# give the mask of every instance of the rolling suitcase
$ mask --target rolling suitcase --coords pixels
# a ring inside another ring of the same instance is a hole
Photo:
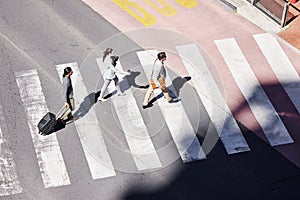
[[[48,135],[51,133],[61,129],[65,127],[65,123],[64,125],[63,120],[60,119],[62,115],[66,110],[66,109],[64,106],[58,113],[57,115],[54,114],[50,112],[47,112],[43,118],[39,121],[37,126],[39,131],[39,134],[44,135]]]
[[[51,133],[53,130],[57,122],[56,117],[56,115],[50,112],[49,112],[47,113],[46,113],[44,117],[40,120],[37,126],[39,131],[39,134],[43,135],[47,135]]]

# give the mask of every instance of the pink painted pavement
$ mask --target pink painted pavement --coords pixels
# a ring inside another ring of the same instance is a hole
[[[203,49],[215,66],[222,80],[221,81],[227,103],[235,118],[267,142],[262,130],[257,122],[232,76],[216,46],[214,40],[229,38],[235,38],[255,74],[283,121],[295,143],[291,144],[273,147],[299,167],[300,167],[300,116],[288,97],[271,69],[252,36],[255,34],[265,33],[262,29],[254,25],[250,22],[214,1],[198,0],[198,5],[193,8],[183,8],[174,1],[168,0],[167,2],[173,6],[176,10],[177,14],[170,17],[164,16],[142,1],[131,1],[136,2],[144,8],[156,18],[156,24],[150,27],[167,29],[178,32],[185,35],[193,40]],[[112,1],[102,0],[82,0],[94,10],[116,27],[122,32],[126,32],[146,27],[131,16]],[[171,55],[168,58],[167,65],[182,76],[188,75],[180,60]],[[282,47],[297,71],[300,75],[300,55],[286,46],[281,44]],[[142,38],[136,42],[142,47],[147,48],[155,38]]]

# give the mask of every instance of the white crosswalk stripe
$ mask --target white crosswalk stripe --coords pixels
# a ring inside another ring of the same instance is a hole
[[[48,111],[37,69],[15,71],[16,80],[27,118],[27,123],[29,127],[41,175],[45,188],[57,187],[71,184],[58,141],[55,134],[44,136],[38,135],[37,123]],[[209,69],[201,52],[196,44],[187,44],[175,47],[181,60],[192,79],[193,85],[228,154],[234,154],[251,151],[220,90]],[[214,41],[239,88],[271,146],[294,143],[286,128],[259,82],[234,38],[230,38]],[[76,62],[55,66],[61,81],[64,67],[70,66],[74,72],[71,79],[74,86],[75,112],[79,119],[74,124],[80,139],[90,172],[93,179],[98,179],[117,176],[101,131],[101,125],[98,120],[93,106],[95,102],[91,102],[85,98],[89,95]],[[137,169],[141,171],[162,168],[162,164],[146,126],[139,108],[143,102],[137,102],[125,78],[120,86],[126,86],[125,96],[112,96],[111,100]],[[181,101],[171,105],[163,98],[157,99],[160,110],[183,162],[207,159]],[[298,96],[300,89],[299,76],[283,50],[275,38],[269,34],[259,34],[253,36],[277,78],[298,111],[300,111],[300,100]],[[17,175],[16,167],[3,135],[6,130],[1,104],[0,106],[0,163],[1,167],[0,176],[0,196],[22,193],[23,189]],[[137,51],[137,56],[143,67],[143,71],[149,79],[154,61],[158,52],[157,50]],[[100,72],[104,71],[101,59],[96,59]],[[113,82],[108,88],[108,93],[112,93],[116,90]],[[162,92],[155,89],[154,94],[158,97]],[[168,75],[166,79],[167,85],[172,83]],[[122,68],[119,61],[117,67]]]
[[[36,153],[41,174],[44,184],[46,188],[55,187],[66,185],[69,185],[70,183],[69,177],[66,168],[60,149],[60,147],[55,134],[48,135],[47,137],[39,135],[37,125],[38,121],[48,112],[48,110],[38,74],[36,68],[31,70],[27,70],[15,72],[17,84],[19,88],[20,95],[26,112],[27,118],[27,122],[29,127]]]
[[[214,40],[217,46],[240,89],[245,98],[249,105],[253,113],[264,132],[268,140],[272,146],[285,144],[292,143],[293,141],[284,125],[266,94],[256,78],[256,77],[243,54],[234,38],[228,38],[230,39]],[[254,93],[255,91],[255,95],[251,95]]]
[[[300,115],[300,100],[299,96],[300,92],[300,78],[297,72],[276,39],[272,35],[268,33],[258,34],[253,36],[262,52],[284,89],[296,108]]]
[[[228,107],[222,94],[219,89],[210,72],[207,65],[200,52],[196,44],[191,44],[187,45],[177,46],[176,48],[181,58],[184,65],[192,79],[191,80],[194,84],[194,86],[209,115],[211,120],[216,128],[221,140],[223,143],[228,154],[232,154],[247,151],[251,150],[250,149]],[[211,92],[214,92],[213,96]]]
[[[183,162],[189,162],[197,160],[206,159],[206,156],[203,151],[199,141],[193,128],[181,103],[181,102],[170,104],[162,98],[157,100],[166,122],[180,155]],[[152,67],[158,51],[154,50],[147,51],[141,51],[137,52],[138,57],[148,78],[149,78],[151,73]],[[158,89],[153,92],[157,97],[161,93]],[[167,84],[172,82],[167,75],[166,82]]]
[[[61,81],[62,81],[62,77],[64,68],[68,66],[72,68],[73,72],[72,78],[71,76],[74,92],[75,108],[80,109],[75,117],[79,117],[79,119],[75,121],[75,126],[78,133],[90,170],[93,179],[97,179],[114,176],[116,175],[114,170],[113,165],[106,146],[95,111],[92,106],[94,102],[84,102],[85,97],[87,97],[88,93],[83,81],[81,74],[77,65],[77,63],[69,63],[65,64],[57,65],[56,68]],[[89,112],[84,113],[86,109]]]
[[[0,175],[0,196],[16,194],[21,193],[23,192],[17,175],[15,163],[13,159],[12,153],[3,134],[3,131],[6,131],[6,123],[3,114],[3,108],[1,104],[0,107],[0,170],[1,168]]]
[[[112,100],[114,106],[123,131],[127,141],[136,165],[138,170],[146,170],[158,168],[163,167],[156,152],[142,117],[135,99],[126,79],[122,79],[120,85],[122,91],[122,86],[129,88],[124,96],[113,97]],[[100,70],[103,73],[105,69],[101,59],[96,59]],[[109,93],[113,93],[115,89],[114,83],[111,83],[108,88]],[[122,68],[118,61],[118,65],[115,67]]]

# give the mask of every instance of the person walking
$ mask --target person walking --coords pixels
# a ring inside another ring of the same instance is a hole
[[[164,66],[164,62],[165,62],[167,57],[165,52],[160,52],[157,54],[157,58],[155,59],[153,67],[150,78],[150,86],[147,92],[142,105],[143,109],[144,109],[150,106],[149,104],[149,100],[154,90],[160,88],[162,91],[164,96],[169,103],[171,103],[175,102],[169,95],[168,90],[166,86],[165,80],[166,76],[166,70]]]
[[[71,67],[67,67],[64,69],[62,81],[63,92],[63,96],[65,100],[65,104],[64,107],[66,108],[62,114],[60,118],[65,123],[74,121],[78,118],[73,117],[72,112],[75,108],[74,100],[73,95],[73,88],[71,78],[72,73],[73,75],[73,69],[72,71]]]
[[[124,95],[120,89],[119,84],[119,80],[117,76],[116,77],[116,73],[119,73],[125,75],[130,75],[130,72],[126,72],[121,70],[118,70],[116,67],[117,62],[119,58],[118,56],[115,56],[112,48],[107,48],[103,53],[102,61],[104,65],[104,69],[105,69],[103,73],[104,82],[100,93],[99,100],[99,101],[103,102],[107,100],[104,98],[103,98],[105,91],[106,93],[107,88],[111,82],[112,81],[114,81],[116,88],[118,96],[120,96]]]

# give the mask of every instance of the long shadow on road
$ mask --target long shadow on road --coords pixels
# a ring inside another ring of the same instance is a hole
[[[230,155],[227,154],[222,143],[218,139],[217,143],[207,156],[207,160],[198,161],[186,164],[182,164],[182,168],[177,176],[169,178],[171,181],[166,185],[154,191],[149,191],[149,188],[141,188],[138,184],[134,186],[125,194],[123,199],[128,200],[170,200],[183,200],[217,200],[221,199],[240,200],[300,200],[300,169],[293,163],[277,151],[283,148],[290,149],[298,149],[297,144],[299,144],[299,134],[295,135],[299,130],[288,129],[293,138],[296,143],[291,144],[287,144],[277,147],[273,147],[264,141],[253,132],[240,123],[238,123],[241,130],[251,150],[247,152]],[[286,105],[287,99],[280,85],[276,84],[271,84],[262,86],[282,119],[288,127],[299,126],[300,117],[294,108],[288,108]],[[232,113],[240,113],[248,106],[246,101],[236,108]],[[256,88],[254,88],[252,96],[256,95]],[[273,126],[270,121],[269,126]],[[294,152],[299,156],[299,152]]]
[[[242,128],[247,141],[253,148],[249,152],[232,155],[227,155],[222,145],[219,141],[212,151],[208,155],[206,160],[194,162],[184,165],[179,175],[171,183],[156,191],[146,192],[140,192],[140,189],[131,188],[130,192],[123,198],[126,200],[178,200],[196,200],[200,199],[207,200],[227,199],[234,200],[256,199],[263,200],[293,200],[300,199],[299,185],[300,181],[300,170],[283,156],[244,127]]]

